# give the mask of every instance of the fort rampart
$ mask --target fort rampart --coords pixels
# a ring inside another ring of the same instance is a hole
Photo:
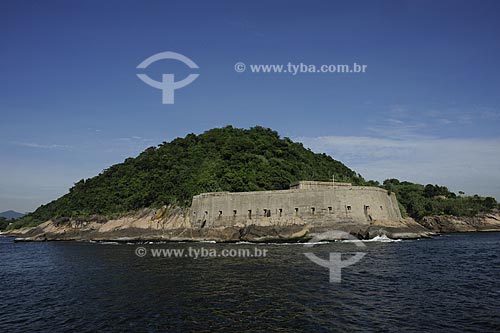
[[[229,226],[239,224],[249,225],[276,224],[290,224],[290,221],[301,221],[319,226],[341,223],[364,223],[369,224],[373,221],[378,220],[398,221],[402,219],[395,194],[389,194],[386,190],[375,187],[354,186],[344,183],[338,185],[331,182],[316,182],[306,181],[293,184],[290,190],[243,192],[224,192],[204,193],[193,197],[190,220],[194,227],[210,227]]]

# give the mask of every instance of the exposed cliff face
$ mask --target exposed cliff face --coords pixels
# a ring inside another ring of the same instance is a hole
[[[347,220],[330,224],[316,224],[307,219],[296,217],[286,219],[262,218],[249,224],[239,223],[229,226],[210,226],[201,227],[190,221],[191,210],[175,207],[164,207],[158,210],[150,209],[144,209],[117,219],[84,221],[66,220],[58,221],[50,220],[36,227],[19,230],[6,235],[16,236],[18,241],[75,240],[112,241],[124,242],[145,241],[203,241],[232,242],[244,241],[257,242],[284,242],[307,241],[319,233],[334,230],[346,231],[362,239],[368,239],[377,236],[385,235],[394,239],[408,239],[424,237],[428,237],[436,233],[453,232],[486,231],[500,231],[500,217],[499,213],[472,217],[434,216],[427,217],[418,223],[409,218],[396,221],[392,220],[375,220],[368,223],[364,220],[360,221]]]
[[[500,231],[500,214],[496,213],[494,214],[487,214],[471,217],[458,217],[446,215],[424,217],[419,223],[429,230],[440,233],[453,232],[489,231]]]
[[[250,224],[239,223],[229,226],[200,227],[191,223],[189,210],[175,207],[165,207],[157,210],[144,209],[135,213],[116,219],[105,221],[56,221],[50,220],[34,228],[10,235],[18,236],[20,241],[68,240],[123,241],[199,241],[208,240],[222,242],[250,241],[255,242],[282,241],[306,241],[318,233],[333,230],[345,231],[355,235],[360,238],[372,238],[378,235],[386,235],[392,238],[412,238],[425,237],[431,234],[419,224],[411,219],[397,221],[377,220],[370,222],[348,220],[330,225],[312,223],[299,217],[292,217],[287,219],[263,218]]]

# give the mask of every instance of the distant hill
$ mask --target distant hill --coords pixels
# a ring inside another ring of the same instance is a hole
[[[12,210],[10,210],[0,213],[0,217],[3,217],[7,219],[17,219],[23,217],[25,214],[17,212]]]
[[[251,191],[287,189],[290,183],[301,180],[329,181],[334,173],[335,180],[341,182],[350,182],[356,185],[365,184],[364,179],[342,163],[325,154],[317,154],[288,138],[281,138],[277,132],[270,129],[257,126],[249,129],[240,129],[228,126],[209,130],[199,135],[192,134],[147,149],[135,158],[128,158],[122,163],[114,165],[95,177],[77,182],[67,194],[58,199],[40,207],[21,221],[24,225],[35,225],[55,217],[87,216],[97,214],[107,215],[125,212],[145,207],[152,207],[172,204],[185,207],[190,205],[193,196],[203,192],[226,191]]]

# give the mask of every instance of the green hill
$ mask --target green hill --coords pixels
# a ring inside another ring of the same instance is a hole
[[[318,180],[329,181],[334,172],[336,181],[352,182],[359,185],[365,183],[363,178],[340,162],[324,154],[315,154],[300,143],[293,142],[288,138],[281,138],[277,132],[261,127],[255,127],[248,129],[239,129],[229,126],[210,130],[198,135],[192,134],[147,149],[135,158],[128,158],[122,163],[114,165],[95,177],[77,182],[67,194],[58,199],[40,207],[34,212],[25,216],[17,225],[35,225],[55,217],[65,217],[88,216],[93,214],[108,215],[121,213],[146,207],[174,204],[189,207],[192,196],[203,192],[224,191],[250,191],[287,189],[291,182],[302,180]]]
[[[391,178],[380,184],[375,181],[367,181],[340,162],[325,154],[316,154],[299,143],[292,142],[289,138],[281,138],[276,131],[261,127],[242,129],[227,127],[209,130],[199,135],[192,134],[147,149],[135,158],[128,158],[122,163],[114,165],[95,177],[77,182],[66,195],[45,205],[10,225],[10,229],[26,226],[33,226],[52,218],[65,217],[87,218],[93,215],[111,216],[147,207],[157,207],[169,204],[185,207],[189,206],[193,195],[205,192],[226,191],[253,191],[287,189],[290,183],[301,180],[329,181],[334,173],[336,181],[361,185],[380,186],[397,195],[402,213],[418,220],[428,215],[443,215],[470,216],[498,209],[498,204],[494,198],[458,196],[443,186],[416,184]]]

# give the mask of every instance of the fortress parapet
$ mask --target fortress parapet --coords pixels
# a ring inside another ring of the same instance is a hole
[[[294,183],[290,184],[290,189],[305,189],[309,190],[316,189],[324,189],[331,188],[334,186],[352,186],[352,184],[350,183],[334,182],[308,181],[301,181]]]
[[[291,185],[289,190],[242,192],[222,192],[204,193],[193,197],[190,215],[193,225],[200,227],[208,227],[229,226],[237,224],[250,225],[289,224],[295,221],[317,225],[333,225],[337,223],[364,223],[369,224],[376,220],[398,221],[402,219],[395,195],[377,187],[353,186],[348,183],[302,181]]]

